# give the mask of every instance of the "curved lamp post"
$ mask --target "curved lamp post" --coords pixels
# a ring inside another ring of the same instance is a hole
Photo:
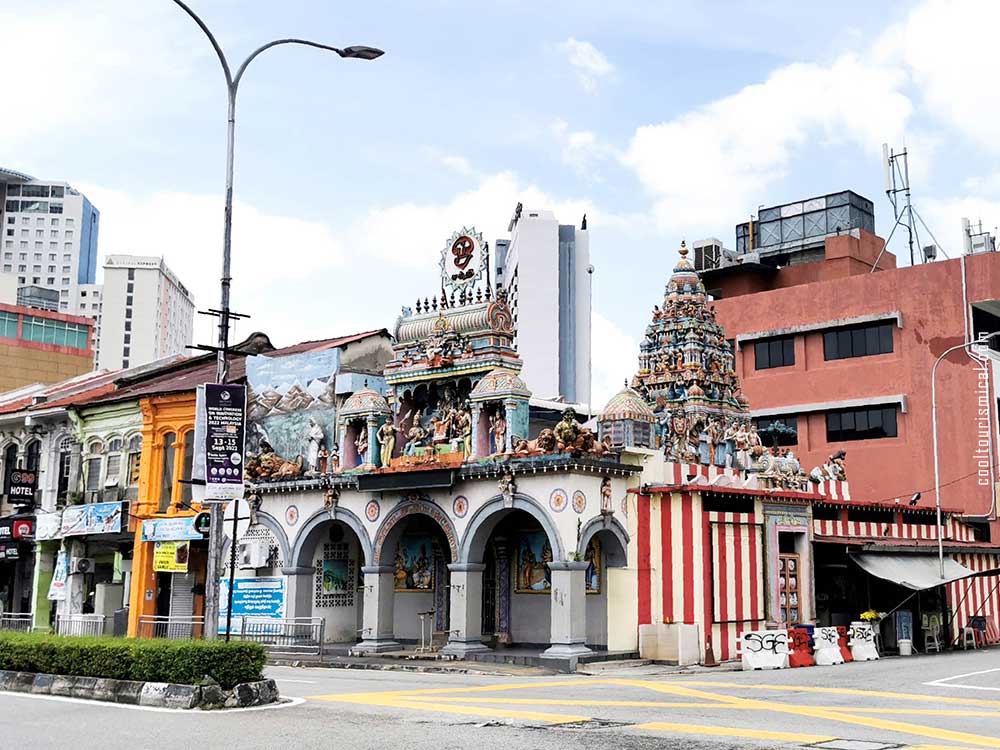
[[[938,433],[936,409],[936,371],[938,366],[950,353],[962,349],[967,349],[978,344],[985,344],[991,339],[1000,335],[1000,331],[995,331],[972,341],[953,346],[945,350],[937,359],[932,367],[931,377],[932,383],[932,432],[934,463],[934,473],[936,517],[940,578],[945,579],[944,564],[942,515],[940,493],[939,460],[938,453]]]
[[[182,0],[172,1],[190,16],[206,35],[214,49],[222,66],[226,81],[228,106],[227,127],[226,185],[224,218],[223,259],[221,282],[221,299],[218,341],[216,382],[224,384],[227,374],[226,354],[230,327],[231,245],[235,120],[236,101],[239,84],[249,64],[263,52],[273,47],[291,44],[311,47],[336,53],[342,58],[373,60],[384,54],[382,50],[366,46],[352,46],[339,48],[303,39],[291,38],[274,40],[259,47],[248,55],[233,74],[225,54],[217,40],[202,19]],[[204,637],[214,639],[218,631],[218,586],[214,583],[218,578],[218,567],[221,555],[223,531],[221,506],[213,504],[210,509],[211,520],[206,578]],[[236,539],[230,543],[235,551]]]

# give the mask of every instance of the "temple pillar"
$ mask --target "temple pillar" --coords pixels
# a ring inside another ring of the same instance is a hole
[[[362,626],[362,641],[350,650],[352,654],[368,654],[402,649],[400,644],[393,639],[394,568],[390,566],[363,566],[361,570],[364,577],[364,600]]]
[[[543,652],[542,656],[556,658],[573,658],[592,653],[585,645],[586,635],[586,593],[585,574],[589,563],[582,561],[561,561],[549,563],[551,574],[551,646]]]
[[[369,415],[366,419],[366,425],[368,437],[368,448],[364,457],[361,457],[362,465],[376,466],[375,453],[378,449],[378,444],[376,439],[377,425],[377,417],[373,415]]]
[[[489,450],[484,452],[480,450],[480,439],[482,428],[480,423],[482,412],[482,406],[478,403],[471,403],[471,418],[472,428],[471,445],[472,451],[471,455],[466,457],[467,460],[483,455],[489,455]]]
[[[286,617],[312,617],[312,599],[315,589],[315,578],[316,572],[314,568],[306,566],[307,567],[286,567],[282,569],[282,573],[286,578],[286,602],[289,609],[286,613]]]
[[[471,653],[490,651],[488,647],[481,642],[482,604],[482,591],[484,564],[478,563],[454,563],[447,566],[451,579],[450,596],[451,612],[449,637],[447,645],[442,649],[442,653],[462,658]]]
[[[506,453],[513,453],[512,435],[515,423],[515,419],[517,404],[516,400],[504,400],[505,419],[507,424],[504,451]],[[527,438],[527,433],[521,437]],[[497,450],[500,450],[498,446]]]
[[[512,641],[510,629],[511,595],[511,559],[506,538],[498,537],[495,541],[496,571],[497,641],[499,647],[510,645]]]
[[[436,542],[433,547],[434,580],[435,584],[434,597],[435,623],[435,631],[442,632],[448,630],[449,599],[450,595],[448,571],[450,567],[445,560],[443,550]]]

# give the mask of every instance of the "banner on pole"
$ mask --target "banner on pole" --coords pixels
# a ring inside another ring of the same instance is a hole
[[[206,416],[205,435],[205,499],[232,499],[243,496],[244,488],[244,469],[246,390],[242,385],[205,384],[205,412]]]

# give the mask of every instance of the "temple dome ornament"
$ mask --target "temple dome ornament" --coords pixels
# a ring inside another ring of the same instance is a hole
[[[653,423],[657,420],[653,411],[638,392],[626,385],[623,389],[610,399],[602,411],[599,418],[601,421],[632,420]]]
[[[498,368],[491,371],[481,378],[469,394],[470,400],[489,400],[507,397],[530,397],[531,393],[522,378],[513,370]]]
[[[388,403],[384,397],[374,390],[365,386],[350,396],[341,407],[339,416],[343,419],[354,417],[374,415],[381,416],[390,414],[391,410]]]

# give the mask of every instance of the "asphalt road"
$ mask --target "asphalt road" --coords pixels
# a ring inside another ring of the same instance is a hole
[[[660,668],[619,670],[595,676],[515,677],[348,670],[271,668],[283,694],[307,700],[280,708],[219,713],[155,711],[0,693],[0,733],[4,747],[50,749],[175,747],[224,748],[324,748],[434,750],[453,748],[686,748],[839,748],[857,750],[903,747],[925,750],[1000,748],[1000,650],[987,651],[924,656],[831,667],[748,673],[701,670],[692,674],[667,674]],[[876,744],[836,745],[842,739]]]

